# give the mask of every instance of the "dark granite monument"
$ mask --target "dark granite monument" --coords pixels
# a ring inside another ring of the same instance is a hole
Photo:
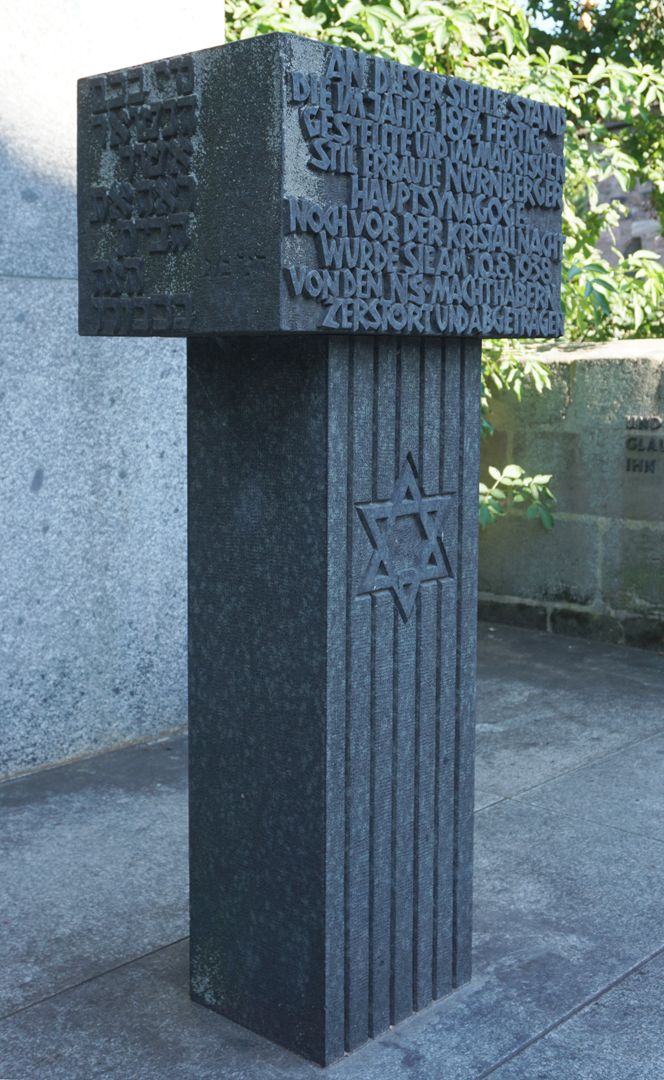
[[[185,335],[188,339],[189,589],[191,782],[191,982],[194,999],[320,1063],[328,1063],[460,985],[470,977],[478,452],[481,337],[553,337],[561,333],[560,288],[563,113],[557,108],[340,48],[279,33],[83,80],[79,86],[80,329],[82,334]]]

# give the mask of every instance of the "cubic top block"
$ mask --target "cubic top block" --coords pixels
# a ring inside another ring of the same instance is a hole
[[[494,337],[554,337],[561,334],[560,283],[564,113],[561,109],[367,55],[284,34],[269,35],[83,80],[79,84],[79,230],[80,330],[82,334],[191,336],[275,332],[329,332]]]

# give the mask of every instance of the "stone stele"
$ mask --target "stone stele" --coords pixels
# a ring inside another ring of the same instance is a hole
[[[188,336],[189,595],[191,782],[191,982],[194,999],[324,1065],[466,982],[470,975],[479,397],[481,337],[552,337],[561,334],[560,283],[563,112],[554,107],[291,35],[273,34],[82,80],[79,85],[79,253],[81,334]]]

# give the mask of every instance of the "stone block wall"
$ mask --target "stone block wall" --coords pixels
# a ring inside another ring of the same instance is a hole
[[[660,259],[664,259],[664,240],[658,215],[652,200],[652,185],[648,182],[638,183],[630,190],[624,191],[615,177],[608,177],[599,184],[600,197],[604,200],[615,200],[621,203],[626,212],[619,220],[617,226],[602,235],[598,245],[602,254],[612,263],[617,262],[616,249],[624,255],[632,254],[643,249],[649,249],[659,255]]]
[[[554,473],[552,485],[558,499],[554,529],[549,532],[519,515],[510,516],[484,531],[480,541],[480,615],[489,619],[525,624],[561,633],[582,634],[615,642],[664,649],[664,340],[614,342],[580,348],[542,350],[551,366],[553,389],[541,395],[528,391],[521,405],[505,396],[497,404],[494,416],[499,434],[482,442],[483,474],[489,465],[514,461],[533,473]]]

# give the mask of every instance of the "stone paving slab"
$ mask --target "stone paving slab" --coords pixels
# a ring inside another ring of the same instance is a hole
[[[664,735],[657,735],[617,752],[531,790],[517,799],[553,813],[608,825],[624,831],[664,842]],[[664,858],[664,848],[660,857]]]
[[[188,932],[186,844],[186,740],[182,737],[82,760],[62,768],[46,770],[0,785],[0,896],[0,1016],[183,936]]]
[[[479,653],[482,674],[478,683],[478,707],[476,784],[483,798],[514,796],[581,765],[664,730],[664,700],[662,694],[664,660],[657,654],[502,626],[490,630],[488,624],[480,624]]]
[[[502,695],[519,706],[503,710],[499,723],[511,749],[503,754],[497,729],[489,747],[492,766],[510,772],[511,799],[482,788],[478,803],[474,975],[470,985],[326,1071],[339,1080],[478,1080],[492,1074],[503,1080],[650,1080],[662,1075],[659,1044],[647,1035],[657,1015],[657,1002],[640,1004],[634,991],[628,1027],[639,1046],[632,1056],[641,1071],[579,1072],[611,1055],[611,1023],[588,1022],[584,1005],[599,995],[615,1029],[620,1028],[619,980],[664,945],[664,850],[651,822],[664,820],[664,782],[660,782],[663,738],[654,731],[662,718],[664,667],[661,657],[501,627],[494,634],[482,629],[479,724],[493,724]],[[168,945],[186,932],[184,739],[105,755],[0,785],[5,812],[3,883],[9,880],[11,926],[0,943],[6,1018],[0,1022],[0,1077],[6,1080],[91,1077],[247,1080],[309,1080],[322,1071],[188,1000],[186,941]],[[557,692],[564,689],[602,734],[579,739],[571,757],[550,747],[551,761],[543,757],[551,731],[537,704]],[[606,680],[611,680],[613,720],[603,727]],[[620,1036],[615,1054],[628,1066],[630,1039]],[[529,685],[533,693],[519,703],[514,684]],[[486,738],[480,736],[480,761],[486,766]],[[636,976],[628,975],[624,985],[640,986]],[[635,711],[648,723],[635,724]]]
[[[664,859],[653,859],[652,842],[604,826],[562,820],[525,804],[507,800],[478,814],[475,975],[469,986],[328,1070],[329,1076],[357,1080],[430,1080],[471,1080],[594,995],[663,942]],[[76,1080],[98,1075],[147,1077],[166,1076],[264,1079],[291,1077],[296,1080],[317,1076],[320,1070],[188,1002],[186,944],[180,944],[132,963],[31,1007],[0,1023],[0,1074],[13,1080],[29,1076],[67,1077]]]
[[[475,791],[475,810],[477,811],[485,808],[497,802],[501,801],[502,796],[482,791],[476,788]]]
[[[641,967],[608,992],[510,1062],[493,1073],[493,1080],[618,1080],[661,1080],[664,1074],[664,955],[660,955]]]

